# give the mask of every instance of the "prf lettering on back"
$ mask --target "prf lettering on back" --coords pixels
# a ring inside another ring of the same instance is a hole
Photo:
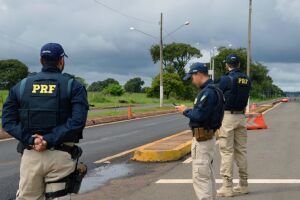
[[[247,85],[248,83],[248,79],[243,78],[239,78],[238,81],[239,84]]]
[[[39,93],[42,94],[51,94],[55,91],[56,85],[52,85],[40,84],[33,84],[32,91],[33,94]]]

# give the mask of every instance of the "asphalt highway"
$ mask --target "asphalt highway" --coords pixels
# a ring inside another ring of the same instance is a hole
[[[98,167],[98,165],[93,162],[142,145],[162,138],[187,129],[187,120],[182,116],[178,114],[170,114],[166,115],[136,120],[110,124],[87,128],[84,131],[84,139],[79,143],[84,152],[81,160],[87,164],[90,170]],[[7,200],[14,199],[18,185],[19,175],[20,156],[16,151],[17,140],[0,141],[0,200]]]

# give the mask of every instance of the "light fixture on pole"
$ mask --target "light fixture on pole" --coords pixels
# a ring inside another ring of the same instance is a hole
[[[160,47],[160,107],[164,106],[163,105],[163,101],[164,97],[163,92],[163,39],[164,39],[171,35],[183,27],[189,25],[190,23],[191,22],[187,21],[183,24],[181,25],[173,31],[164,36],[163,35],[163,13],[161,13],[160,18],[160,23],[159,21],[160,29],[159,45]],[[158,38],[152,35],[140,30],[135,28],[136,27],[130,27],[129,29],[133,31],[136,31],[143,34],[153,38],[155,39],[159,39]]]

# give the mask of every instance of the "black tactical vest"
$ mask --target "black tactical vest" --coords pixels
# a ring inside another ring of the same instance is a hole
[[[29,76],[21,81],[20,88],[20,92],[19,96],[20,104],[19,115],[22,126],[33,134],[37,132],[40,134],[45,134],[51,131],[51,129],[62,124],[66,123],[67,119],[71,116],[71,90],[73,79],[73,77],[67,74],[44,72],[40,72]]]
[[[237,111],[241,111],[244,110],[248,103],[249,93],[250,93],[251,85],[249,78],[243,73],[239,71],[233,71],[228,74],[229,79],[230,77],[231,83],[231,89],[225,92],[225,97],[226,101],[225,110]]]

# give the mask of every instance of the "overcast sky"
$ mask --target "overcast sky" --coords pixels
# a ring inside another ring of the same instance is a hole
[[[59,42],[64,46],[66,53],[70,56],[66,63],[66,72],[75,74],[84,77],[89,83],[111,77],[115,78],[122,83],[133,77],[138,76],[142,77],[149,86],[153,76],[159,72],[159,66],[153,64],[149,52],[150,46],[158,41],[134,31],[128,29],[132,26],[155,36],[159,36],[159,27],[158,23],[160,12],[164,12],[164,30],[165,34],[175,29],[186,21],[191,21],[190,25],[184,27],[166,39],[164,43],[177,42],[188,43],[200,48],[205,57],[201,60],[207,61],[209,57],[209,50],[216,46],[225,46],[232,44],[234,48],[247,46],[247,32],[248,0],[125,0],[98,0],[130,17],[125,17],[91,0],[0,0],[0,59],[16,58],[27,64],[32,72],[40,70],[39,59],[39,51],[41,46],[48,42]],[[253,0],[253,59],[261,62],[267,65],[274,80],[282,89],[291,91],[300,90],[300,0]]]

